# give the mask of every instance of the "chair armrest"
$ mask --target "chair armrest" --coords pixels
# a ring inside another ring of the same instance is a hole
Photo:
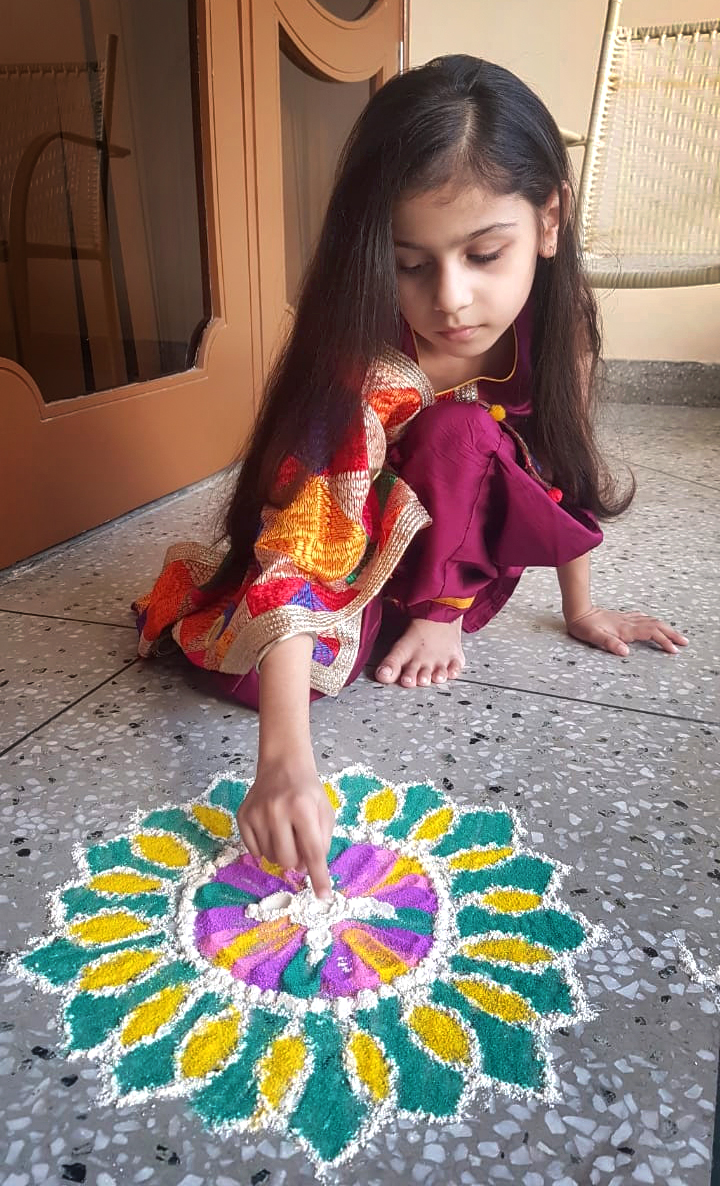
[[[586,145],[587,140],[587,136],[564,128],[559,128],[563,141],[566,147],[573,147]]]

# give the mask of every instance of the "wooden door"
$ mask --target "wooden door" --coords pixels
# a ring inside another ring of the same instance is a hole
[[[200,0],[57,0],[49,11],[44,0],[9,0],[0,60],[0,147],[0,200],[12,190],[13,136],[23,121],[2,98],[16,93],[22,71],[36,85],[31,66],[101,60],[110,39],[116,38],[115,73],[105,160],[108,178],[96,230],[100,253],[84,255],[80,205],[91,187],[83,174],[77,195],[68,184],[56,227],[42,227],[47,210],[41,185],[53,192],[52,166],[70,178],[78,163],[64,141],[61,160],[46,160],[32,180],[22,232],[10,235],[0,216],[0,568],[215,472],[235,457],[252,420],[267,365],[292,303],[292,291],[317,227],[318,211],[331,181],[333,136],[342,139],[372,88],[397,70],[404,36],[403,0]],[[288,163],[288,121],[324,120],[323,102],[312,96],[306,111],[293,110],[299,84],[349,88],[353,97],[339,102],[324,162],[313,169],[312,211]],[[82,114],[69,102],[64,131],[101,145],[98,111],[107,95],[105,75],[87,81],[92,103]],[[52,233],[62,239],[53,258],[39,250]],[[25,315],[11,284],[23,276]],[[147,34],[147,20],[159,31],[156,50]],[[186,49],[188,60],[180,77],[177,64]]]

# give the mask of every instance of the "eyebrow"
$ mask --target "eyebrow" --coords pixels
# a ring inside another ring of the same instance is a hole
[[[517,222],[498,222],[477,230],[457,240],[450,244],[451,247],[456,247],[472,241],[482,236],[498,230],[509,229],[516,226]],[[394,242],[395,246],[415,250],[428,250],[424,246],[408,241],[396,239]]]

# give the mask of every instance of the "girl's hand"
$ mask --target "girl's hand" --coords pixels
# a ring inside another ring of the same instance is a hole
[[[624,657],[629,653],[628,643],[636,641],[653,642],[668,653],[677,653],[677,647],[687,645],[688,640],[671,626],[655,618],[636,612],[627,613],[605,610],[598,607],[594,607],[571,619],[566,619],[566,627],[570,635],[593,646]]]
[[[303,763],[259,765],[255,781],[238,811],[237,818],[242,838],[249,852],[258,859],[262,856],[285,869],[307,870],[316,896],[328,899],[332,890],[326,860],[332,837],[335,815],[311,759]]]

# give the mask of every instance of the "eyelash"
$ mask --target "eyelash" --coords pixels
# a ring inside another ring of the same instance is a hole
[[[497,261],[502,253],[498,251],[494,253],[483,255],[472,254],[467,257],[470,262],[476,265],[481,266]],[[419,264],[410,266],[397,264],[397,268],[398,272],[411,275],[419,273],[427,268],[430,264]]]

